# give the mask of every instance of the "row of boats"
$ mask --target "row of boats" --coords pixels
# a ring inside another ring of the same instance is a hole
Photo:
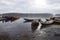
[[[2,16],[1,18],[0,16],[0,21],[6,22],[11,21],[11,22],[16,20],[19,19],[18,17],[14,16]]]
[[[47,21],[43,22],[41,19],[36,19],[28,18],[24,18],[25,21],[29,21],[30,22],[34,21],[38,21],[43,24],[49,24],[56,23],[60,23],[60,17],[52,17],[54,18],[44,19]]]
[[[27,22],[31,22],[31,26],[33,33],[36,29],[37,30],[41,29],[47,26],[48,25],[55,23],[59,23],[60,25],[60,17],[52,17],[54,18],[44,19],[47,21],[44,22],[40,19],[35,19],[29,18],[25,18],[23,19]]]
[[[41,19],[31,18],[24,18],[25,21],[30,22],[34,21],[38,21],[43,24],[47,24],[58,23],[60,24],[60,17],[52,17],[54,18],[44,19],[47,20],[43,22]],[[9,21],[10,20],[15,21],[13,20],[19,19],[19,17],[13,16],[2,16],[0,19],[0,21],[4,21],[5,20]]]

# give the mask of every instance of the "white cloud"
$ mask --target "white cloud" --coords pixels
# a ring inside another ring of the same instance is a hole
[[[2,0],[1,3],[7,5],[16,5],[16,3],[4,0]]]
[[[49,4],[48,5],[47,0],[32,0],[34,1],[30,2],[31,7],[34,9],[60,9],[60,3]]]
[[[25,13],[30,13],[30,12],[32,13],[35,12],[35,13],[39,13],[39,12],[49,12],[49,13],[52,13],[55,12],[54,10],[57,10],[60,9],[60,3],[53,3],[53,4],[49,4],[47,0],[2,0],[0,1],[0,12],[4,13],[3,12],[21,12],[24,13],[25,12]],[[57,11],[56,12],[57,12]]]
[[[41,9],[46,7],[46,0],[34,0],[30,2],[32,8],[40,8]]]
[[[49,4],[48,7],[50,9],[60,9],[60,4],[58,3],[54,3],[56,4]]]

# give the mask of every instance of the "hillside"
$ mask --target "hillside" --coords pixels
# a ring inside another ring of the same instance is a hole
[[[48,13],[5,13],[1,15],[6,16],[13,16],[24,17],[53,17],[53,15]]]

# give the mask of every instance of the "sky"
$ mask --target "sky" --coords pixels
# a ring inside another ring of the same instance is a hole
[[[56,14],[60,13],[60,0],[0,0],[0,13],[12,12],[23,13],[47,13]]]

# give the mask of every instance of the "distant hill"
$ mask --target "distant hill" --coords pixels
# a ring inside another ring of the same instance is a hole
[[[56,14],[55,16],[59,16],[60,18],[60,14]]]
[[[53,17],[53,15],[48,13],[5,13],[1,15],[6,16],[14,16],[25,17]]]

